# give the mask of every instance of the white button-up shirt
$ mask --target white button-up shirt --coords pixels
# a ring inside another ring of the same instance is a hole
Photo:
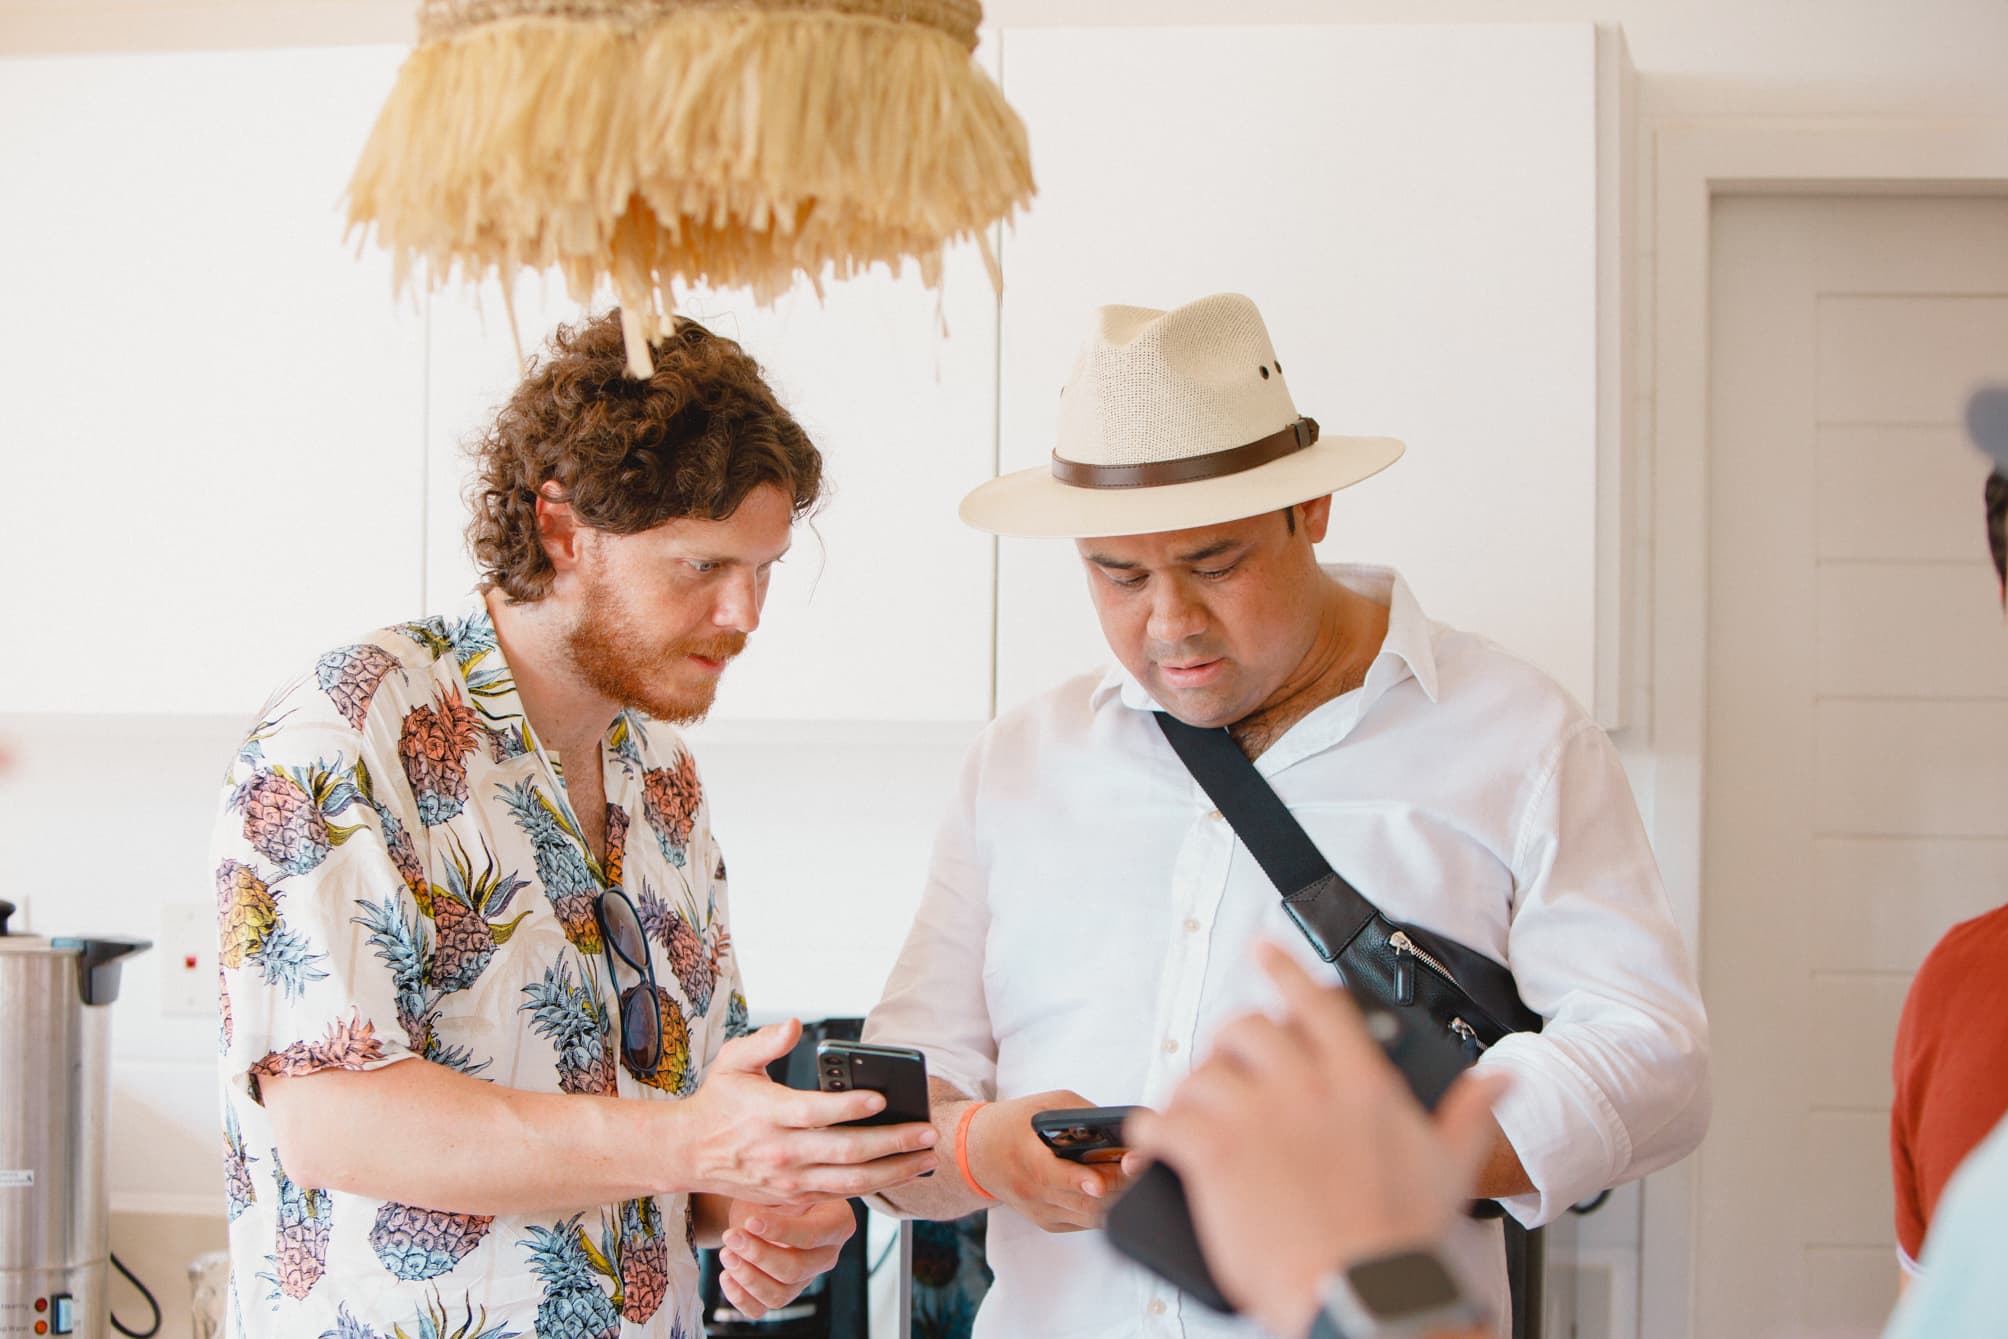
[[[1328,573],[1390,609],[1387,637],[1361,687],[1318,706],[1266,750],[1256,765],[1331,862],[1391,919],[1427,928],[1510,965],[1523,1000],[1546,1019],[1544,1032],[1506,1037],[1479,1062],[1516,1076],[1494,1113],[1536,1189],[1504,1203],[1521,1222],[1541,1224],[1595,1191],[1673,1163],[1700,1142],[1709,1112],[1705,1019],[1696,983],[1618,758],[1607,738],[1555,682],[1481,638],[1429,622],[1398,575],[1384,568],[1332,567]],[[1070,681],[996,721],[974,745],[937,843],[923,904],[865,1037],[924,1049],[932,1075],[989,1100],[1073,1088],[1095,1104],[1163,1104],[1229,1017],[1271,1002],[1248,949],[1262,934],[1293,947],[1318,972],[1328,972],[1281,908],[1278,893],[1158,732],[1147,693],[1116,668]],[[987,1251],[997,1279],[976,1323],[979,1339],[1136,1334],[1249,1335],[1115,1254],[1100,1233],[1047,1234],[1012,1210],[992,1210]],[[1505,1272],[1496,1221],[1463,1229],[1496,1315],[1505,1316]]]

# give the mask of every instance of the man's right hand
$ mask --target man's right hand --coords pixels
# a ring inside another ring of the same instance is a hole
[[[792,1208],[874,1193],[907,1183],[937,1167],[933,1125],[921,1123],[839,1129],[829,1127],[877,1114],[886,1104],[881,1094],[863,1090],[840,1094],[794,1090],[770,1081],[765,1066],[791,1052],[800,1036],[800,1022],[790,1020],[725,1044],[696,1093],[674,1108],[684,1134],[677,1156],[683,1163],[669,1174],[691,1191]]]
[[[1109,1204],[1125,1181],[1117,1164],[1083,1165],[1059,1157],[1031,1130],[1031,1117],[1042,1110],[1090,1107],[1095,1105],[1076,1092],[1060,1090],[986,1105],[977,1112],[968,1130],[967,1151],[971,1171],[984,1190],[1050,1233],[1100,1228]]]

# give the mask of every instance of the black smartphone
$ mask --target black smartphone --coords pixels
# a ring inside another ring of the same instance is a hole
[[[1123,1121],[1138,1108],[1132,1106],[1105,1107],[1045,1110],[1035,1114],[1030,1122],[1034,1133],[1057,1157],[1079,1163],[1094,1164],[1119,1162],[1128,1150],[1122,1139]]]
[[[1110,1242],[1115,1249],[1216,1311],[1231,1314],[1236,1310],[1222,1293],[1200,1248],[1180,1178],[1170,1166],[1158,1161],[1145,1170],[1111,1207],[1104,1225]],[[1403,1074],[1418,1101],[1429,1111],[1470,1062],[1461,1040],[1421,1019],[1419,1026],[1407,1026],[1390,1010],[1363,1004],[1366,1027]],[[1264,1137],[1264,1132],[1256,1129],[1249,1137]]]
[[[816,1044],[818,1086],[823,1092],[838,1093],[862,1089],[882,1093],[887,1104],[879,1114],[844,1124],[862,1126],[929,1122],[931,1113],[924,1055],[918,1049],[827,1039]]]

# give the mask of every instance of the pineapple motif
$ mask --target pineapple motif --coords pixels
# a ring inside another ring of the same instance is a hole
[[[307,769],[276,768],[253,772],[229,797],[228,808],[243,815],[243,834],[256,851],[288,874],[306,874],[318,866],[334,847],[342,844],[360,828],[329,821],[360,799],[354,783],[336,776],[331,764],[318,761]]]
[[[361,1019],[359,1013],[346,1020],[334,1020],[321,1042],[296,1041],[283,1050],[269,1053],[251,1066],[249,1071],[255,1076],[288,1076],[314,1073],[329,1069],[361,1070],[384,1058],[382,1043],[374,1037],[374,1024]]]
[[[701,934],[698,928],[694,903],[687,899],[681,909],[672,907],[644,883],[637,906],[646,932],[661,946],[693,1012],[700,1017],[708,1014],[722,965],[730,949],[729,933],[715,915],[715,899],[709,904]]]
[[[478,667],[486,655],[497,650],[499,644],[493,624],[484,610],[471,614],[466,618],[448,627],[447,634],[457,661],[465,669]]]
[[[643,777],[644,816],[655,833],[664,857],[679,869],[687,863],[687,849],[703,796],[694,759],[688,751],[682,751],[671,767],[647,770]]]
[[[335,1328],[322,1334],[319,1339],[520,1339],[520,1332],[506,1330],[503,1324],[488,1326],[486,1307],[476,1314],[470,1300],[463,1297],[461,1317],[458,1321],[435,1291],[415,1317],[409,1329],[402,1325],[394,1326],[390,1336],[384,1336],[355,1318],[344,1302],[339,1308]]]
[[[602,951],[601,935],[594,914],[594,900],[601,889],[583,837],[567,817],[529,779],[502,790],[503,800],[519,827],[532,841],[534,867],[571,944],[587,957],[597,957]]]
[[[730,997],[723,1035],[726,1040],[732,1040],[748,1035],[752,1032],[748,1003],[743,995],[735,990]]]
[[[254,957],[261,952],[267,939],[277,927],[278,918],[276,896],[251,867],[227,858],[218,867],[215,879],[219,922],[220,962],[223,967],[234,969],[242,966],[247,957]]]
[[[562,1092],[613,1095],[617,1090],[613,1025],[594,993],[574,982],[569,962],[562,957],[547,970],[542,979],[522,988],[530,1000],[518,1008],[532,1012],[531,1029],[552,1042],[558,1053],[559,1086]]]
[[[485,728],[456,688],[450,686],[430,704],[412,708],[402,723],[398,747],[399,757],[416,799],[421,823],[427,827],[442,823],[461,813],[468,796],[466,760],[482,740]]]
[[[368,941],[391,972],[400,1025],[405,1032],[409,1048],[424,1058],[474,1076],[488,1067],[489,1061],[476,1062],[467,1046],[452,1046],[442,1042],[435,1028],[439,1002],[445,992],[427,980],[428,951],[417,914],[408,914],[393,894],[379,904],[360,899],[357,904],[363,913],[352,920],[369,931]]]
[[[267,716],[262,713],[259,721],[254,725],[240,745],[231,769],[226,773],[225,782],[229,784],[236,762],[242,762],[254,768],[261,764],[264,758],[263,743],[274,734],[289,712],[285,712],[275,716]],[[273,701],[282,700],[285,694],[281,693]]]
[[[424,867],[409,833],[390,809],[376,798],[370,773],[365,763],[359,759],[355,769],[355,782],[360,796],[377,814],[386,849],[402,880],[415,898],[424,898],[430,890]]]
[[[499,727],[492,727],[489,731],[489,746],[491,759],[499,764],[527,754],[531,747],[528,734],[522,723]]]
[[[606,741],[608,749],[630,775],[639,775],[644,769],[641,749],[646,740],[646,734],[640,722],[633,712],[625,710],[618,715]]]
[[[632,1077],[646,1086],[679,1096],[696,1091],[698,1076],[691,1062],[689,1029],[681,1007],[673,995],[659,987],[654,990],[662,1042],[662,1055],[656,1070],[646,1077],[636,1074],[623,1055],[621,1062]],[[650,989],[645,983],[629,989],[622,994],[622,1008],[624,1013],[633,997]]]
[[[396,657],[381,647],[366,643],[336,649],[324,654],[315,665],[318,685],[353,728],[362,730],[373,697],[384,680],[391,672],[402,668]]]
[[[234,1109],[226,1105],[224,1140],[224,1161],[229,1221],[234,1222],[255,1203],[256,1195],[249,1164],[259,1160],[248,1153]]]
[[[479,1244],[492,1226],[493,1217],[445,1212],[387,1202],[378,1210],[368,1241],[385,1268],[396,1277],[408,1281],[432,1279],[449,1272]]]
[[[409,639],[427,651],[435,662],[453,648],[448,628],[443,618],[439,616],[430,616],[422,620],[416,620],[396,625],[390,630]]]
[[[290,998],[299,999],[308,983],[326,978],[327,973],[318,966],[327,955],[313,952],[305,939],[282,924],[277,892],[251,867],[225,857],[215,875],[219,924],[219,971],[255,963],[267,984],[279,986]],[[226,1038],[231,1027],[227,986],[221,996]]]
[[[606,806],[605,854],[603,869],[608,887],[622,886],[625,860],[625,846],[630,820],[627,810],[617,803],[609,802]]]
[[[273,1173],[278,1192],[278,1230],[275,1253],[267,1259],[273,1266],[272,1272],[261,1276],[276,1287],[278,1292],[297,1301],[307,1297],[324,1273],[332,1221],[332,1200],[327,1191],[299,1187],[285,1174],[275,1148],[271,1153]]]
[[[527,883],[515,875],[500,873],[484,840],[482,868],[477,874],[463,846],[451,842],[446,886],[432,885],[420,908],[432,918],[435,933],[429,980],[437,990],[448,993],[469,988],[487,966],[497,947],[506,944],[528,912],[522,912],[508,922],[496,923],[515,895]]]
[[[355,1318],[345,1302],[338,1305],[338,1312],[334,1328],[323,1332],[319,1339],[381,1339],[377,1332]]]
[[[581,1215],[549,1228],[530,1226],[529,1236],[517,1243],[527,1248],[531,1268],[543,1285],[543,1298],[537,1310],[535,1328],[538,1339],[616,1339],[622,1328],[621,1312],[600,1285],[590,1246],[580,1226]]]
[[[667,1293],[668,1241],[658,1204],[653,1197],[627,1201],[619,1206],[620,1214],[616,1254],[621,1291],[621,1315],[634,1324],[646,1324],[659,1309]]]
[[[227,974],[219,965],[219,1029],[220,1053],[227,1054],[234,1039],[234,1020],[232,1003]]]

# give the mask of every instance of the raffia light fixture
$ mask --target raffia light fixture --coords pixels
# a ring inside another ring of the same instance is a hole
[[[349,221],[391,251],[398,287],[501,278],[505,297],[520,270],[557,271],[582,305],[605,280],[621,304],[632,372],[649,375],[648,340],[669,328],[675,288],[697,283],[746,288],[770,303],[802,276],[846,278],[881,260],[896,270],[911,257],[928,285],[939,285],[944,245],[974,237],[998,286],[1002,279],[984,230],[1030,200],[1033,186],[1024,126],[972,56],[982,12],[979,0],[420,0],[420,44],[402,67],[348,186]]]

